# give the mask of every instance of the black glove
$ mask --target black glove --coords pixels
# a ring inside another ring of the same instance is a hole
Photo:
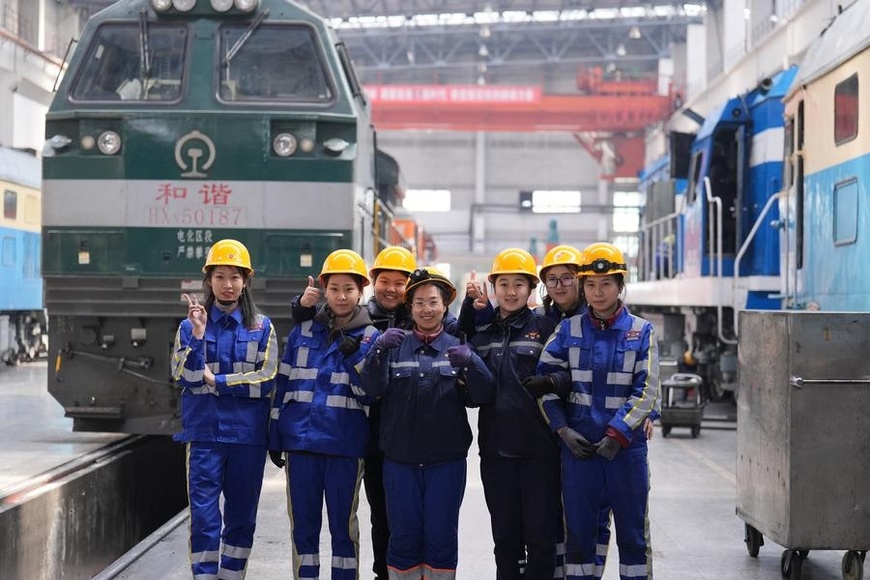
[[[534,375],[524,378],[522,384],[531,394],[537,398],[540,398],[547,394],[554,392],[554,385],[553,381],[549,375]]]
[[[281,451],[268,450],[269,456],[273,464],[278,468],[283,469],[286,463],[286,462]]]
[[[587,440],[580,434],[569,427],[563,427],[556,432],[576,458],[583,460],[591,458],[596,452],[596,447]]]
[[[358,351],[360,347],[360,344],[362,339],[362,335],[356,337],[350,336],[345,336],[340,342],[338,347],[340,351],[343,355],[348,356]]]
[[[620,442],[615,437],[607,436],[596,444],[597,450],[597,454],[608,460],[612,460],[622,448]]]

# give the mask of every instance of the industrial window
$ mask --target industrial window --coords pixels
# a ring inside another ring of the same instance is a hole
[[[6,219],[15,220],[17,216],[17,194],[15,191],[7,190],[4,193],[4,218]]]
[[[447,212],[451,210],[452,195],[450,190],[430,189],[408,189],[402,202],[403,207],[410,212]]]
[[[835,245],[840,246],[854,243],[857,239],[859,209],[858,204],[858,190],[857,179],[854,178],[836,185],[834,191],[834,225],[833,232]]]
[[[857,72],[845,80],[836,85],[835,92],[835,105],[834,109],[835,121],[835,141],[837,145],[850,141],[856,137],[858,132],[859,112],[859,84]]]
[[[581,192],[576,190],[532,190],[531,207],[532,212],[537,213],[579,213],[581,210]]]
[[[637,281],[638,273],[638,269],[633,265],[637,263],[637,257],[639,253],[639,241],[637,235],[628,234],[630,235],[618,235],[613,238],[613,244],[621,250],[628,264],[629,273],[627,277],[629,281]]]
[[[640,209],[643,197],[642,193],[634,191],[619,191],[614,192],[613,203],[613,231],[630,233],[639,231]]]

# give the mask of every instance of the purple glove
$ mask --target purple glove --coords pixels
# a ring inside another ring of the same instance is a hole
[[[405,331],[399,328],[392,327],[387,329],[380,335],[378,337],[375,342],[375,347],[383,349],[392,349],[401,345],[405,337]]]
[[[463,367],[469,364],[473,355],[470,347],[466,344],[461,344],[452,346],[447,349],[447,356],[451,366],[454,367]]]

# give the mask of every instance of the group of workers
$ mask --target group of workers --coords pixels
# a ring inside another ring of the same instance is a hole
[[[254,273],[247,248],[236,240],[221,240],[211,247],[203,269],[205,304],[188,297],[188,315],[177,331],[173,365],[174,377],[182,392],[182,431],[175,439],[187,443],[191,565],[194,579],[243,578],[252,543],[266,456],[285,471],[294,579],[320,577],[319,541],[325,500],[332,546],[331,577],[335,580],[359,578],[358,496],[363,481],[369,503],[376,579],[455,579],[458,557],[458,519],[466,484],[468,451],[473,439],[466,408],[479,408],[480,473],[491,521],[497,577],[501,580],[590,580],[602,577],[613,515],[623,580],[652,578],[652,554],[649,540],[647,443],[659,405],[657,345],[650,323],[631,314],[622,302],[627,266],[620,250],[608,243],[593,244],[582,251],[564,244],[548,252],[539,273],[534,258],[523,249],[509,248],[496,255],[486,283],[469,280],[458,320],[447,311],[458,292],[452,281],[434,268],[419,268],[410,251],[392,245],[379,253],[370,271],[356,251],[334,250],[323,263],[317,287],[313,278],[291,305],[294,323],[280,362],[275,330],[251,299],[250,280]],[[546,290],[543,306],[531,310],[529,302],[541,280]],[[372,284],[373,297],[361,305],[364,288]]]

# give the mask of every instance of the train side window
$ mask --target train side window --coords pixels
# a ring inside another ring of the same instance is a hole
[[[784,154],[783,175],[782,190],[788,191],[794,182],[794,160],[793,156],[794,152],[794,118],[787,118],[784,127]]]
[[[28,224],[38,225],[40,224],[41,214],[39,200],[36,196],[26,194],[24,202],[24,222]]]
[[[16,241],[14,237],[8,236],[4,236],[2,243],[2,265],[5,267],[14,267],[16,264]]]
[[[4,197],[3,213],[5,219],[13,220],[17,219],[17,192],[10,190],[5,190]]]
[[[857,72],[845,80],[837,84],[835,88],[834,111],[834,120],[835,144],[839,145],[857,138],[859,117],[859,81]]]
[[[22,261],[23,267],[23,274],[25,278],[32,279],[40,277],[39,266],[40,256],[38,240],[39,241],[38,233],[30,235],[25,235],[23,239],[23,252],[24,256]]]
[[[180,98],[186,54],[187,27],[182,25],[149,25],[145,30],[146,42],[142,42],[142,31],[137,23],[108,23],[99,28],[91,41],[91,45],[72,85],[71,98],[78,101],[176,101]],[[144,56],[142,50],[143,43],[149,49]]]
[[[703,162],[704,156],[702,151],[698,151],[692,155],[691,166],[690,182],[686,192],[686,201],[690,206],[697,198],[697,189],[701,176],[701,169]]]
[[[219,98],[224,101],[247,102],[294,102],[327,103],[333,101],[335,93],[328,68],[314,29],[305,25],[261,25],[245,36],[249,32],[247,27],[229,24],[222,27],[220,35],[219,65],[222,69],[218,91]]]
[[[857,179],[853,178],[836,184],[834,190],[834,226],[833,230],[835,247],[851,244],[857,240],[858,222],[858,190]]]
[[[346,46],[342,43],[338,43],[336,46],[341,64],[346,78],[350,86],[352,94],[356,97],[358,97],[365,103],[366,100],[365,93],[362,89],[360,84],[350,57],[347,51]]]

